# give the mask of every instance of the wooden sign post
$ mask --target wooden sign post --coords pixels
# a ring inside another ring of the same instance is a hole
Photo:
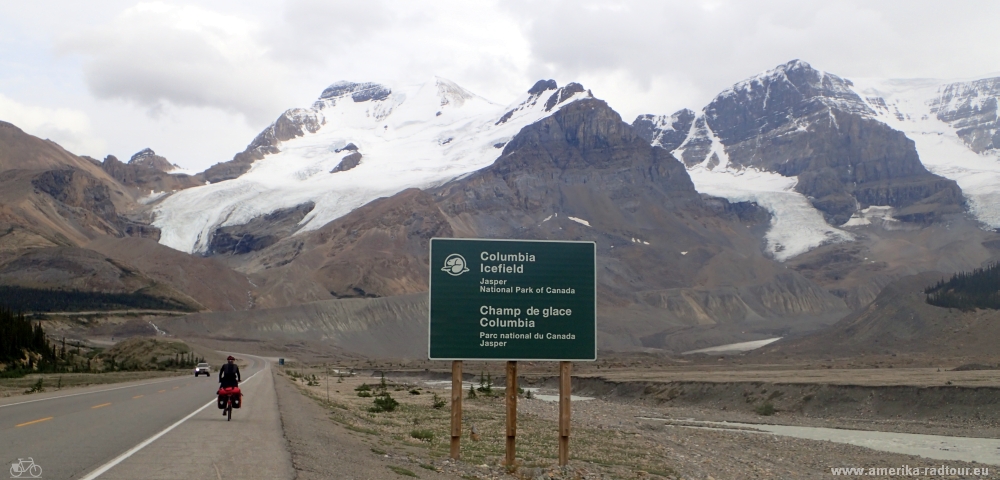
[[[572,362],[566,361],[560,362],[559,415],[559,465],[563,466],[567,465],[569,457],[569,445],[571,406],[571,372]]]
[[[458,460],[460,455],[460,442],[462,431],[462,397],[463,393],[462,380],[462,361],[458,360],[452,362],[452,383],[451,402],[452,406],[451,413],[451,432],[450,457],[455,460]]]
[[[505,464],[508,466],[513,466],[515,461],[516,439],[517,407],[517,361],[508,361],[506,364],[506,386],[505,390],[506,408],[506,453]]]
[[[560,361],[560,398],[559,451],[560,465],[567,464],[570,417],[570,361],[596,361],[596,246],[595,242],[432,238],[430,245],[428,359],[452,361],[451,459],[459,459],[462,430],[462,360],[506,361],[506,464],[513,467],[516,458],[517,388],[517,361]]]

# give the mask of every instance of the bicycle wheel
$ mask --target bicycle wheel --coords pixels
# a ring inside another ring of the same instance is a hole
[[[231,421],[232,409],[231,403],[227,405],[227,421]]]
[[[28,470],[28,473],[33,477],[41,477],[42,472],[42,468],[39,465],[35,464],[36,465],[32,465]]]

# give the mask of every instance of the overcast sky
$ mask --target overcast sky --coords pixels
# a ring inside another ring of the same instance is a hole
[[[456,1],[214,0],[210,2],[45,0],[0,3],[0,117],[32,134],[56,141],[74,153],[102,159],[110,153],[124,161],[146,146],[185,168],[200,170],[230,158],[287,108],[309,106],[326,86],[338,80],[422,83],[437,74],[497,103],[508,104],[540,78],[581,82],[630,121],[640,113],[671,113],[683,107],[701,109],[716,93],[742,79],[795,58],[844,77],[886,77],[979,78],[1000,71],[1000,1],[884,1],[610,1],[558,0]]]

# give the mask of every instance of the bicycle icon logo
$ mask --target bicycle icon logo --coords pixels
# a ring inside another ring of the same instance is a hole
[[[23,478],[22,475],[27,474],[24,478],[40,478],[42,474],[42,467],[34,463],[32,456],[26,459],[18,458],[18,462],[12,464],[10,470],[11,478]]]

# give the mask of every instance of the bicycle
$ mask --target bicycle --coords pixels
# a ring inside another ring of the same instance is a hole
[[[32,478],[39,478],[42,474],[42,469],[39,465],[35,464],[32,457],[28,457],[26,462],[23,458],[18,458],[18,463],[12,464],[10,470],[11,478],[21,478],[22,474],[27,473]]]
[[[223,415],[227,417],[227,421],[231,421],[232,412],[233,408],[241,408],[241,399],[242,395],[238,387],[229,387],[227,388],[220,388],[218,392],[218,407],[223,410]]]

